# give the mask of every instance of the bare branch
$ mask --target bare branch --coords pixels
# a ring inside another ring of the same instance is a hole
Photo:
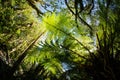
[[[93,30],[91,26],[85,21],[78,15],[78,17],[83,24],[88,26],[90,30]]]
[[[78,15],[80,14],[75,14],[73,10],[72,10],[68,4],[67,0],[65,0],[65,3],[67,7],[73,15],[74,15],[79,18],[81,22],[85,25],[86,25],[91,29],[89,30],[93,30],[91,26]]]
[[[37,11],[37,14],[40,15],[40,14],[43,15],[43,12],[39,11],[41,10],[36,7],[38,6],[36,6],[34,1],[32,0],[27,0],[30,6]]]
[[[68,4],[67,0],[65,0],[65,3],[67,7],[70,11],[70,13],[71,11],[73,15],[74,14],[75,16],[75,14],[71,9],[69,5]]]

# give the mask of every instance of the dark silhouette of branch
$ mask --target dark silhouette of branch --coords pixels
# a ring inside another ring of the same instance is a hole
[[[65,0],[65,3],[67,7],[70,11],[71,13],[75,15],[75,14],[72,10],[68,4],[67,0]]]
[[[27,0],[30,6],[37,11],[37,14],[40,15],[40,14],[43,15],[43,11],[42,13],[39,8],[36,7],[38,6],[36,6],[34,1],[32,0]]]
[[[80,20],[83,24],[88,26],[90,30],[93,30],[91,26],[84,20],[78,15],[79,20]]]
[[[91,26],[84,20],[81,18],[79,14],[74,13],[74,12],[70,7],[68,4],[67,0],[65,0],[65,3],[70,12],[74,15],[79,18],[79,19],[84,25],[88,26],[90,30],[93,30]],[[75,11],[79,13],[77,10]],[[77,5],[76,4],[76,6],[77,6]]]

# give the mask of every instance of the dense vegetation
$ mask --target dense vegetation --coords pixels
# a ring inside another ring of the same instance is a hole
[[[120,80],[120,35],[120,1],[118,0],[0,0],[0,80]]]

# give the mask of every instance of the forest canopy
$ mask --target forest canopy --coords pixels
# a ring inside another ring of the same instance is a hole
[[[120,35],[120,1],[118,0],[0,0],[0,80],[120,80]]]

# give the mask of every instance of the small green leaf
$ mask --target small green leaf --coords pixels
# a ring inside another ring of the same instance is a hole
[[[19,28],[16,32],[19,36],[20,35],[21,31]]]
[[[15,4],[15,0],[11,0],[11,5],[14,6]]]

